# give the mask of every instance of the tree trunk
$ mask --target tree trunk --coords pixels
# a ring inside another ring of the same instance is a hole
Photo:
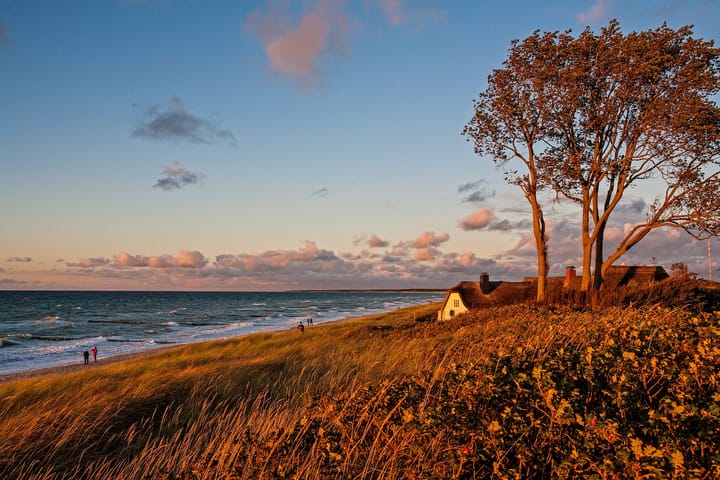
[[[603,250],[604,234],[606,223],[602,223],[598,226],[595,244],[595,264],[593,282],[593,290],[599,291],[602,285],[603,279],[603,256],[604,258]]]
[[[582,261],[582,272],[581,291],[585,292],[589,291],[591,282],[592,243],[589,230],[589,195],[586,189],[583,193],[583,203],[582,210],[583,214],[581,230],[583,260]]]
[[[533,228],[536,244],[538,267],[538,276],[536,302],[540,303],[544,303],[546,299],[547,269],[548,271],[547,258],[547,248],[546,227],[542,211],[536,200],[531,199],[532,214],[534,219]]]
[[[582,247],[583,251],[582,272],[581,291],[585,292],[589,291],[592,279],[591,269],[592,257],[592,242],[590,242],[589,238],[583,238],[583,243]]]

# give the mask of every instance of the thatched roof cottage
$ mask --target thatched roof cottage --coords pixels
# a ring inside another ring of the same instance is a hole
[[[529,277],[522,282],[490,281],[487,273],[481,273],[479,282],[465,281],[459,283],[448,290],[438,314],[438,321],[450,319],[457,315],[473,310],[489,306],[507,304],[530,300],[536,295],[537,278]],[[666,279],[669,275],[662,266],[612,266],[607,269],[604,278],[604,288],[614,289],[631,283],[646,284]],[[568,267],[565,277],[548,277],[548,286],[557,285],[559,289],[561,283],[564,288],[580,289],[580,278],[575,276],[575,267]]]

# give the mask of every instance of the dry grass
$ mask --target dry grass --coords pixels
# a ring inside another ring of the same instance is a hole
[[[216,443],[227,441],[228,432],[243,431],[246,425],[252,425],[254,434],[261,436],[296,421],[299,409],[316,395],[351,391],[359,385],[389,377],[414,373],[427,357],[410,342],[380,342],[387,331],[414,326],[413,317],[431,314],[439,305],[432,305],[401,310],[358,320],[307,328],[303,334],[296,331],[257,334],[230,340],[192,345],[82,372],[20,380],[0,385],[0,472],[19,478],[71,478],[81,473],[114,472],[109,478],[136,478],[136,473],[168,467],[185,468],[186,459],[193,459],[203,451],[221,452],[232,448],[227,445],[220,447]],[[234,456],[228,452],[223,461]]]
[[[433,316],[439,305],[435,304],[304,330],[264,334],[190,346],[84,372],[0,383],[0,478],[36,479],[85,478],[153,479],[398,478],[586,478],[608,478],[634,467],[638,477],[655,472],[702,479],[720,473],[712,459],[717,453],[692,449],[719,443],[720,415],[717,368],[720,363],[720,339],[717,315],[662,308],[613,308],[595,312],[562,307],[511,306],[489,309],[441,323],[414,320]],[[708,430],[707,438],[685,439],[681,422]],[[667,433],[662,422],[649,427],[653,415],[675,415],[672,433]],[[692,344],[693,352],[680,351],[685,344]]]

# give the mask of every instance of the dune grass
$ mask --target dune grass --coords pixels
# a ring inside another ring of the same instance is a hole
[[[260,334],[168,350],[134,360],[64,375],[21,380],[0,385],[0,478],[39,479],[80,478],[164,479],[379,478],[716,478],[720,473],[720,387],[717,370],[720,365],[720,314],[686,307],[616,307],[598,311],[567,307],[518,305],[486,309],[445,322],[419,321],[433,319],[439,305],[433,304],[297,331]]]

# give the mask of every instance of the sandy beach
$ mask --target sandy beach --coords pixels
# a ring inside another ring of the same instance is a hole
[[[174,345],[150,350],[121,354],[103,358],[98,358],[97,362],[92,361],[86,366],[81,359],[76,363],[54,366],[7,374],[0,374],[0,383],[4,383],[21,379],[27,379],[50,375],[63,374],[73,372],[78,372],[130,360],[155,354],[159,352],[182,347],[179,345]]]
[[[75,363],[35,369],[20,372],[5,374],[0,374],[0,383],[4,383],[16,380],[34,378],[49,375],[62,374],[81,371],[153,355],[159,352],[164,352],[169,350],[182,348],[184,344],[178,345],[171,345],[160,347],[153,349],[98,358],[97,362],[90,361],[89,365],[85,365],[81,359]],[[346,318],[348,317],[335,320],[326,321],[321,324],[312,326],[312,328],[317,328],[323,325],[327,325],[352,320],[359,320],[368,317],[362,317]],[[286,331],[291,332],[295,331],[297,327],[293,327],[287,330],[279,330],[272,333],[282,332]],[[222,339],[220,340],[211,340],[208,342],[221,342],[228,339]]]

